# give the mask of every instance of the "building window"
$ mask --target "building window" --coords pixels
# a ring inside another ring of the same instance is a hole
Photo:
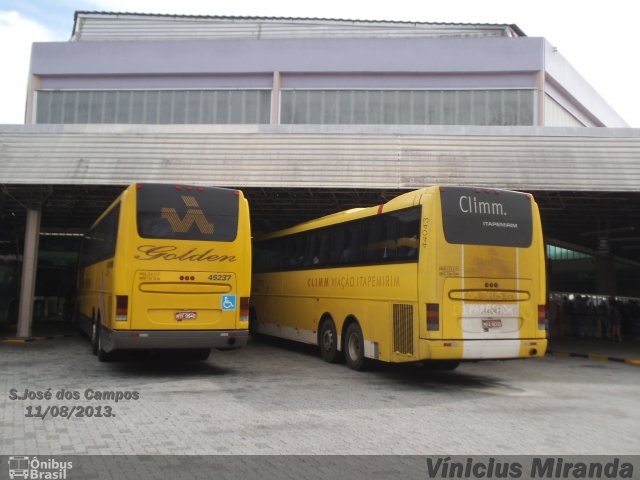
[[[281,124],[375,124],[398,125],[500,125],[504,126],[525,125],[535,125],[534,113],[535,94],[534,90],[519,90],[282,90]]]
[[[547,258],[552,261],[569,260],[575,260],[592,259],[593,256],[585,253],[552,245],[546,245],[546,250]]]
[[[270,122],[271,90],[112,90],[98,91],[45,90],[37,92],[36,124],[87,124],[91,123],[110,124],[263,124]]]

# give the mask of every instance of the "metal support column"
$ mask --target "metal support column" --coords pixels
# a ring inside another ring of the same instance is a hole
[[[281,76],[280,72],[274,72],[273,77],[273,81],[271,101],[271,113],[270,124],[280,124],[280,115],[281,93]]]
[[[538,126],[545,126],[545,100],[546,96],[545,87],[545,73],[544,68],[543,70],[535,73],[534,76],[535,89],[536,93],[535,104],[534,117],[534,124]]]
[[[17,332],[17,337],[27,337],[31,336],[36,278],[41,214],[40,210],[29,209],[27,212],[26,223],[21,283]]]

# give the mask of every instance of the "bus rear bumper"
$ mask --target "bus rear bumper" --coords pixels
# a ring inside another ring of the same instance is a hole
[[[542,338],[538,339],[479,339],[457,340],[428,340],[420,339],[420,358],[425,359],[468,360],[533,358],[543,357],[547,349],[547,339]]]
[[[129,330],[125,331],[111,330],[103,328],[101,332],[103,348],[107,353],[114,350],[137,349],[199,349],[203,348],[234,349],[246,346],[248,339],[248,330],[182,331],[135,331]]]

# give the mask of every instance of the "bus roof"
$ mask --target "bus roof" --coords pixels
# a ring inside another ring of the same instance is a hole
[[[497,189],[489,187],[464,186],[460,185],[434,185],[420,189],[409,191],[394,198],[383,204],[368,207],[354,208],[347,210],[338,212],[314,219],[280,230],[256,236],[256,240],[266,240],[305,231],[358,219],[411,206],[416,203],[416,198],[423,194],[432,193],[437,190],[455,187],[464,187],[472,189],[498,191],[506,191],[528,195],[528,193],[503,189]]]
[[[354,208],[347,210],[338,212],[292,226],[288,228],[258,236],[255,240],[265,240],[301,232],[358,219],[401,208],[405,208],[414,204],[415,197],[427,192],[432,191],[439,187],[430,187],[408,192],[394,198],[383,204],[367,207]]]

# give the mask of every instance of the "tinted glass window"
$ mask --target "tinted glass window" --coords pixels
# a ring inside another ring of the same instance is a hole
[[[475,125],[534,125],[535,91],[530,89],[454,90],[290,90],[284,89],[281,93],[281,124],[393,124],[436,125],[440,124]]]
[[[532,200],[525,194],[515,192],[457,187],[446,187],[441,192],[443,223],[445,237],[448,243],[518,247],[528,247],[532,240]]]
[[[281,268],[282,256],[282,239],[275,239],[269,241],[259,242],[255,244],[253,252],[254,252],[254,257],[253,268],[255,272],[261,272],[276,271]]]
[[[364,228],[363,261],[366,263],[374,263],[394,260],[396,255],[396,233],[397,217],[390,214],[388,215],[381,215],[369,218],[365,223]]]
[[[339,225],[337,229],[337,233],[332,242],[332,250],[331,254],[333,262],[332,263],[336,265],[342,265],[357,264],[360,260],[361,240],[361,226],[362,222],[356,221]]]
[[[270,114],[271,92],[267,90],[248,90],[150,90],[88,91],[84,90],[50,91],[39,91],[37,95],[37,106],[36,123],[135,123],[158,124],[217,124],[240,123],[245,124],[270,123]]]
[[[314,268],[318,268],[329,264],[330,256],[330,229],[327,228],[315,231],[310,236],[308,254],[306,260],[305,265]]]
[[[420,207],[394,212],[394,214],[397,218],[397,248],[396,257],[398,261],[405,260],[417,260],[419,249],[420,213]]]
[[[239,198],[234,190],[215,188],[194,188],[190,190],[183,188],[179,190],[173,185],[144,184],[137,192],[137,226],[139,235],[144,238],[152,238],[230,242],[235,240],[238,227]]]
[[[305,263],[306,245],[306,235],[302,234],[299,234],[284,238],[284,265],[285,269],[294,269],[302,267]]]
[[[419,248],[420,206],[405,209],[352,221],[301,233],[256,243],[254,247],[254,268],[256,272],[366,265],[399,262],[414,262],[418,260]]]
[[[85,236],[82,243],[80,261],[81,266],[86,266],[111,258],[115,255],[120,207],[119,202],[114,208],[109,211]]]

